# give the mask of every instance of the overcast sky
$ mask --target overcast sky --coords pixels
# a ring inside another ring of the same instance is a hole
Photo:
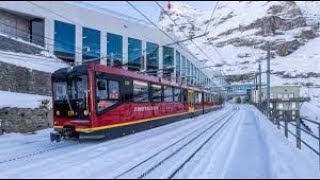
[[[113,11],[128,15],[128,16],[135,17],[144,20],[146,19],[143,17],[137,12],[129,5],[128,5],[126,1],[104,1],[106,2],[100,1],[92,1],[88,3],[90,3],[98,6],[101,7],[109,9]],[[160,9],[157,4],[153,1],[131,1],[131,3],[135,5],[138,8],[151,19],[154,21],[152,22],[157,22],[160,13]],[[214,5],[214,1],[186,1],[186,3],[187,3],[201,9],[210,10],[212,10]],[[163,7],[167,6],[168,1],[158,1]]]

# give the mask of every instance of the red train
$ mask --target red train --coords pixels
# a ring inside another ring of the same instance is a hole
[[[92,63],[90,64],[61,69],[53,73],[52,78],[53,105],[54,117],[54,132],[50,133],[51,141],[59,141],[63,138],[70,138],[81,139],[92,138],[96,139],[105,138],[113,138],[155,127],[174,122],[183,119],[205,113],[222,107],[223,102],[221,97],[217,94],[204,91],[199,89],[178,84],[158,77],[125,70],[118,68]]]

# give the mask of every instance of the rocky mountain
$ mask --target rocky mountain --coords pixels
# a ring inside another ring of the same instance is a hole
[[[193,41],[198,47],[190,41],[184,43],[191,51],[195,53],[202,62],[206,62],[203,66],[214,66],[207,70],[221,70],[227,75],[228,82],[233,83],[253,82],[253,73],[258,71],[258,62],[262,63],[263,70],[265,70],[268,45],[269,43],[272,56],[271,63],[272,75],[271,80],[272,85],[299,85],[303,86],[303,94],[312,96],[314,102],[320,105],[320,39],[319,35],[320,15],[320,2],[313,1],[220,1],[217,6],[211,19],[212,11],[206,11],[193,7],[186,2],[173,2],[171,8],[161,13],[159,20],[159,25],[165,30],[174,34],[181,39],[188,37],[197,36],[208,32],[208,35],[200,38],[193,39]],[[199,47],[204,51],[206,55],[199,50]],[[211,8],[215,8],[213,3]]]

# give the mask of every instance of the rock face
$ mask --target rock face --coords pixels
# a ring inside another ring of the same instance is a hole
[[[21,108],[4,108],[0,109],[0,123],[1,121],[0,131],[8,133],[15,132],[27,133],[28,132],[33,132],[37,130],[44,129],[49,127],[52,126],[52,118],[49,116],[50,110],[44,107],[35,109]]]
[[[8,91],[22,93],[35,94],[42,95],[51,96],[51,74],[49,73],[39,71],[35,70],[31,70],[23,67],[20,67],[6,63],[0,62],[0,90],[3,91]]]

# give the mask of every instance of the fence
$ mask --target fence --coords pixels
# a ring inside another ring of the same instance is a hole
[[[314,153],[318,156],[319,168],[320,170],[320,123],[309,119],[307,118],[297,116],[296,120],[292,120],[288,112],[284,111],[283,118],[272,116],[270,119],[273,124],[277,125],[278,129],[282,129],[283,127],[286,138],[289,138],[289,134],[290,134],[294,137],[296,142],[296,146],[298,149],[302,149],[302,144],[306,146],[308,148]],[[306,139],[303,139],[302,133],[303,131],[305,135],[309,136],[313,139],[318,142],[318,148],[314,147],[314,145],[309,143],[308,143]],[[308,129],[308,126],[304,123],[307,122],[311,125],[317,127],[318,136],[312,133],[311,129]],[[261,112],[267,115],[266,109],[258,108]],[[295,132],[292,132],[292,130],[290,130],[289,125],[293,126],[295,128]]]

